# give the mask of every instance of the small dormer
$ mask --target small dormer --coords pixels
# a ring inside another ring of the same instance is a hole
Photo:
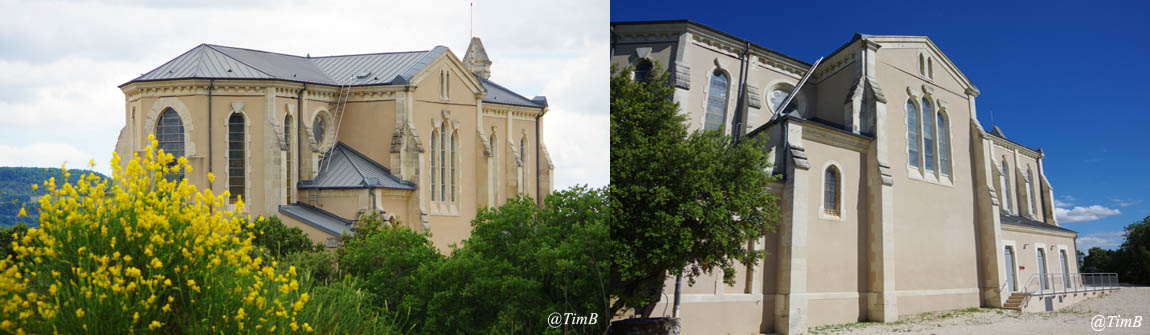
[[[490,68],[492,63],[485,51],[484,47],[479,37],[473,37],[466,51],[463,62],[467,69],[477,77],[484,79],[489,79],[491,74]]]

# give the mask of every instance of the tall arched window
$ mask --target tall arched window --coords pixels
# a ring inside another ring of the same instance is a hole
[[[529,159],[528,150],[527,139],[524,135],[520,142],[520,153],[522,160],[523,167],[522,170],[522,178],[523,182],[522,184],[523,192],[526,193],[527,189],[526,185],[528,184],[529,168]]]
[[[174,159],[168,166],[174,166],[178,158],[185,155],[184,130],[183,124],[181,119],[177,112],[170,108],[166,108],[161,114],[157,122],[155,132],[158,145],[158,149],[172,155]],[[183,178],[185,171],[182,170],[169,176],[177,180]]]
[[[439,159],[439,188],[440,201],[447,201],[448,197],[446,193],[448,192],[447,187],[447,180],[448,176],[447,171],[447,152],[446,147],[447,143],[447,128],[446,121],[439,134],[440,138],[439,153],[438,151]]]
[[[292,190],[294,186],[292,179],[292,173],[291,169],[292,165],[292,145],[291,140],[292,136],[292,119],[291,115],[285,115],[284,124],[283,128],[284,132],[284,141],[286,145],[286,152],[285,169],[286,175],[285,179],[286,195],[287,204],[293,203],[292,194]]]
[[[449,157],[450,171],[450,201],[455,203],[458,190],[457,163],[458,165],[458,131],[456,130],[450,135],[450,153]]]
[[[653,68],[653,64],[650,60],[646,59],[639,59],[633,71],[634,77],[634,81],[643,82],[647,81],[650,77],[651,73],[650,73]]]
[[[923,118],[923,127],[924,159],[925,170],[934,172],[936,167],[935,154],[936,149],[934,139],[936,132],[934,124],[934,115],[932,106],[927,98],[922,98]]]
[[[1032,170],[1028,168],[1025,182],[1026,192],[1027,199],[1029,208],[1028,207],[1028,212],[1032,217],[1036,217],[1035,209],[1038,207],[1035,204],[1035,200],[1032,191],[1032,185],[1033,175]]]
[[[906,107],[908,132],[907,136],[908,148],[908,164],[914,167],[919,167],[919,147],[920,137],[919,133],[920,121],[919,112],[913,101],[907,101]]]
[[[1009,176],[1011,171],[1007,165],[1006,161],[1006,157],[1004,155],[1001,165],[1001,181],[1003,193],[1003,202],[1004,206],[1003,209],[1007,212],[1012,212],[1012,200],[1013,194],[1011,191],[1010,180]]]
[[[921,75],[925,76],[926,75],[925,64],[925,59],[924,55],[920,54],[919,53],[918,62],[919,70]]]
[[[725,114],[727,106],[729,84],[729,80],[726,74],[720,71],[716,70],[711,77],[704,123],[704,130],[721,129],[725,119]]]
[[[430,171],[431,185],[430,190],[431,194],[431,198],[434,202],[439,200],[438,194],[439,186],[439,148],[440,144],[439,139],[439,131],[437,127],[431,131],[430,140],[431,144],[430,146],[431,160],[430,164],[431,166]]]
[[[933,62],[932,58],[928,58],[927,61],[927,77],[931,79],[933,79]]]
[[[946,176],[951,176],[951,160],[950,137],[948,120],[943,110],[940,110],[937,114],[938,138],[939,147],[940,167],[941,175]]]
[[[233,203],[245,196],[245,161],[246,157],[244,128],[245,124],[244,117],[240,114],[233,114],[228,121],[228,188],[230,195],[229,201]]]
[[[841,182],[838,169],[833,165],[826,168],[824,179],[824,201],[823,205],[825,213],[829,215],[838,216],[840,215],[840,205],[839,196],[840,196],[838,188]]]

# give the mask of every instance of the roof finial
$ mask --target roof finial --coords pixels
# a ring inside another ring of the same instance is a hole
[[[473,30],[473,1],[469,3],[469,37],[474,37]]]

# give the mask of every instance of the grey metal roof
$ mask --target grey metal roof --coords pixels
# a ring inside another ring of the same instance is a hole
[[[1000,220],[1002,224],[1009,225],[1054,231],[1077,234],[1078,232],[1058,226],[1037,221],[1029,219],[1024,217],[1011,215],[1001,214],[1000,212]]]
[[[407,84],[415,74],[436,58],[448,50],[443,46],[437,46],[431,50],[419,51],[319,57],[305,57],[255,50],[206,44],[202,44],[129,82],[179,79],[271,79],[337,86],[389,85]]]
[[[281,205],[278,207],[279,213],[300,221],[335,236],[340,236],[344,234],[351,234],[354,221],[350,220],[344,219],[334,214],[307,204],[301,203],[296,203],[291,205]]]
[[[539,108],[547,107],[546,97],[538,96],[533,99],[529,99],[489,80],[477,77],[483,86],[487,93],[483,100],[486,103],[494,103]]]
[[[321,170],[315,179],[300,182],[299,188],[308,189],[352,189],[375,188],[402,189],[411,190],[416,189],[416,184],[402,179],[391,174],[389,169],[365,156],[342,142],[337,142],[330,155],[320,162]]]

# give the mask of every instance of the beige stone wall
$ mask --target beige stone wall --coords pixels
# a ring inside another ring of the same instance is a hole
[[[959,85],[936,61],[934,80],[918,75],[917,60],[919,52],[927,52],[925,43],[914,47],[884,46],[878,50],[877,77],[887,98],[887,115],[885,127],[889,132],[892,171],[895,179],[894,193],[895,213],[895,270],[896,286],[899,293],[899,314],[905,315],[937,310],[978,306],[978,278],[975,237],[975,210],[974,205],[969,122],[971,118],[967,95]],[[934,109],[944,111],[948,117],[952,166],[951,178],[944,178],[908,165],[906,104],[909,99],[918,103],[924,97],[930,98]]]
[[[1038,248],[1045,250],[1046,270],[1048,274],[1055,274],[1062,273],[1060,257],[1060,252],[1065,252],[1067,257],[1068,273],[1078,273],[1075,238],[1062,234],[1054,234],[1029,230],[1022,230],[1004,225],[1002,236],[1004,244],[1014,248],[1016,270],[1018,281],[1017,286],[1018,290],[1024,290],[1026,285],[1038,271]],[[1051,287],[1061,288],[1063,283],[1060,279],[1048,283]],[[1035,280],[1030,289],[1035,289],[1039,288],[1039,283]]]
[[[998,181],[1003,159],[1010,169],[1010,186],[1012,205],[1010,209],[1011,214],[1032,218],[1037,221],[1044,221],[1045,217],[1043,209],[1044,204],[1041,200],[1040,185],[1041,176],[1038,166],[1038,153],[1015,144],[991,136],[992,147],[991,154],[995,169],[995,183],[996,187],[1002,184]],[[1028,199],[1026,178],[1028,170],[1033,173],[1033,178],[1030,184],[1030,197]],[[999,189],[1000,198],[1004,191]]]
[[[398,217],[400,221],[416,229],[431,229],[435,245],[443,250],[469,236],[470,223],[479,207],[498,203],[520,191],[520,173],[527,176],[522,189],[537,199],[551,192],[553,174],[543,146],[536,141],[536,119],[545,109],[481,104],[483,88],[450,51],[416,74],[410,86],[352,87],[342,114],[337,110],[341,87],[307,84],[302,105],[296,98],[305,85],[291,82],[242,80],[179,80],[132,83],[121,88],[125,94],[125,124],[115,149],[126,161],[146,146],[147,135],[154,132],[159,113],[170,106],[180,114],[185,130],[185,150],[193,171],[186,176],[189,182],[206,188],[209,154],[216,181],[211,186],[217,193],[227,189],[227,120],[233,112],[245,116],[246,156],[245,201],[249,215],[279,215],[277,206],[290,202],[304,201],[352,220],[358,211],[372,206],[367,190],[323,190],[316,199],[294,189],[294,183],[313,178],[318,172],[320,158],[338,139],[419,186],[417,191],[377,190],[376,205]],[[445,122],[459,131],[458,195],[453,205],[430,200],[430,133],[434,124]],[[328,120],[325,139],[313,138],[313,120],[322,113]],[[494,128],[500,141],[495,156],[489,157],[481,135],[490,135]],[[519,164],[518,140],[526,137],[530,151],[524,164]],[[283,148],[285,116],[292,115],[290,147]],[[449,95],[441,96],[441,71],[450,72]],[[211,138],[208,133],[208,89],[212,93]],[[488,183],[488,165],[498,169],[494,183]]]
[[[810,191],[806,200],[808,204],[807,291],[813,295],[808,305],[809,311],[808,326],[859,321],[860,314],[858,298],[861,282],[865,280],[865,268],[861,263],[866,261],[858,255],[867,245],[860,221],[860,200],[863,184],[860,178],[862,155],[856,148],[843,148],[840,143],[826,143],[814,139],[804,142],[811,167],[807,182]],[[824,211],[825,173],[832,165],[838,169],[841,185],[839,189],[840,216],[829,215]]]
[[[327,239],[331,238],[335,238],[338,236],[331,235],[312,226],[301,222],[289,216],[283,215],[278,216],[284,224],[289,227],[299,227],[313,242],[322,242],[326,244]]]

